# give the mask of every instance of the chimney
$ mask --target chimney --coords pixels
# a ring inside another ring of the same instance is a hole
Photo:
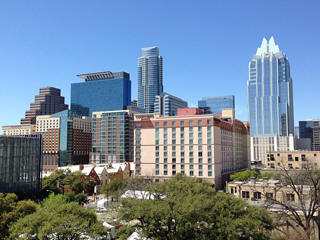
[[[82,171],[84,168],[83,164],[80,164],[79,166],[79,170]]]

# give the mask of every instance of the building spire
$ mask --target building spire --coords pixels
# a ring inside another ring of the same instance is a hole
[[[280,52],[279,46],[277,45],[276,44],[273,35],[267,42],[267,39],[265,37],[263,38],[261,46],[257,49],[256,54],[257,55],[261,55],[265,53],[276,53]]]

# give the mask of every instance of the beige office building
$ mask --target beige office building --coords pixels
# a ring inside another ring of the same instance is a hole
[[[134,122],[134,128],[135,132],[134,141],[135,175],[152,179],[155,181],[161,181],[179,173],[205,179],[217,187],[220,188],[231,173],[248,168],[250,160],[249,147],[249,129],[248,125],[240,121],[232,119],[223,119],[211,114],[189,115],[166,117],[162,117],[155,114],[136,114]]]
[[[316,168],[320,167],[320,151],[286,151],[282,152],[278,151],[280,152],[267,152],[266,155],[267,160],[266,163],[266,168],[284,169],[303,169],[309,167]]]
[[[17,135],[15,136],[22,135],[26,135],[35,134],[36,130],[36,125],[34,124],[26,124],[24,125],[18,125],[2,126],[2,135],[12,136]]]

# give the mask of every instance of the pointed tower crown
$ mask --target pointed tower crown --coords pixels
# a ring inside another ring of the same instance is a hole
[[[265,37],[263,38],[261,46],[257,49],[256,55],[263,55],[265,53],[277,53],[281,52],[278,45],[276,45],[275,41],[273,36],[269,39],[269,43]]]

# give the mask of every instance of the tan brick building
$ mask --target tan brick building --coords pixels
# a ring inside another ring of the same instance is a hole
[[[2,126],[2,135],[11,136],[28,135],[35,134],[36,125],[34,124],[26,124],[24,125],[14,125]]]
[[[288,151],[284,152],[267,152],[266,157],[268,158],[267,159],[265,167],[267,168],[284,169],[282,168],[291,169],[302,169],[308,167],[316,167],[316,168],[320,167],[320,151]]]
[[[188,176],[193,176],[205,179],[220,189],[230,173],[247,168],[250,162],[249,151],[249,128],[247,124],[237,120],[219,118],[211,114],[187,115],[167,117],[162,117],[155,114],[135,114],[134,127],[135,131],[134,138],[135,175],[150,178],[156,181],[161,181],[179,173],[182,173]]]

